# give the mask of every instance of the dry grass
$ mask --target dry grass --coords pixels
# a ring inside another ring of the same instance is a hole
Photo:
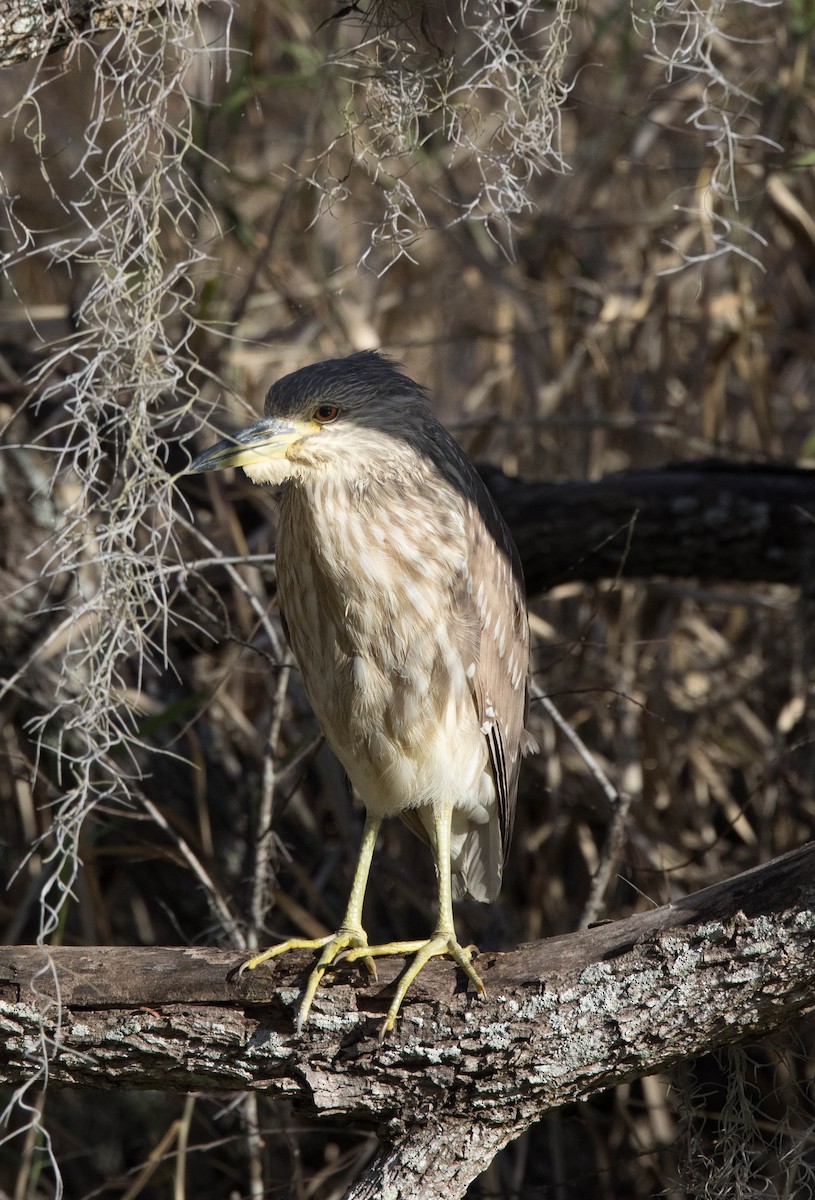
[[[810,59],[814,26],[803,5],[656,6],[640,28],[616,5],[516,7],[516,28],[477,26],[455,38],[440,3],[364,28],[293,1],[234,12],[232,71],[225,66],[222,13],[202,14],[204,52],[181,25],[137,44],[113,42],[1,76],[3,172],[11,205],[2,244],[9,257],[0,307],[3,533],[3,756],[0,803],[1,919],[5,940],[255,945],[294,931],[335,927],[343,907],[361,824],[286,659],[274,606],[274,497],[237,478],[170,482],[189,449],[256,410],[271,379],[321,356],[381,344],[433,391],[440,413],[472,455],[530,477],[570,479],[706,456],[808,462],[812,455],[815,92]],[[812,602],[784,587],[696,589],[692,580],[563,587],[533,601],[535,677],[632,804],[627,837],[602,914],[614,918],[719,880],[813,836]],[[755,1196],[812,1195],[807,1030],[745,1058],[697,1064],[679,1081],[647,1080],[547,1120],[501,1156],[473,1195],[538,1197]],[[0,1186],[22,1200],[54,1195],[54,1177],[39,1157],[50,1137],[72,1199],[100,1194],[334,1197],[372,1151],[368,1131],[305,1126],[263,1097],[251,1106],[165,1096],[105,1098],[76,1093],[10,1112],[15,1138],[0,1150]],[[508,886],[495,906],[461,905],[462,931],[487,949],[576,927],[610,819],[607,799],[567,741],[539,711],[534,729],[545,751],[526,771]],[[376,940],[426,928],[433,887],[429,860],[420,890],[407,831],[387,828],[368,905],[368,929]],[[393,70],[395,38],[413,47],[402,72]]]

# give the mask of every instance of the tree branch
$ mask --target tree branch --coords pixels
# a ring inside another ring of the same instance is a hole
[[[81,34],[91,34],[122,28],[136,29],[145,25],[157,14],[167,8],[164,0],[42,0],[0,0],[0,68],[35,58],[67,45]],[[192,0],[186,0],[185,6],[193,7]]]
[[[708,581],[778,582],[815,588],[815,471],[757,464],[738,466],[714,461],[676,465],[667,469],[626,472],[594,482],[558,483],[525,483],[486,467],[481,471],[518,544],[530,595],[571,580],[592,582],[602,578],[687,577]]]
[[[295,1108],[375,1124],[383,1132],[384,1149],[351,1194],[356,1200],[377,1196],[410,1197],[460,1196],[500,1149],[547,1110],[793,1020],[815,1008],[815,842],[777,860],[667,906],[617,922],[478,959],[489,994],[483,1003],[465,994],[452,963],[431,962],[408,994],[396,1032],[380,1044],[377,1034],[400,963],[382,960],[379,982],[372,985],[352,967],[339,967],[319,993],[309,1025],[299,1038],[293,1031],[294,1012],[311,956],[290,954],[257,975],[234,977],[235,953],[209,949],[18,947],[0,949],[0,1079],[13,1084],[32,1077],[48,1053],[49,1084],[208,1090],[263,1088],[286,1097]]]

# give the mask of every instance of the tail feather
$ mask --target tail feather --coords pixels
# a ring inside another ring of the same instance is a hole
[[[482,824],[473,824],[469,814],[454,811],[451,844],[452,893],[455,901],[468,895],[481,902],[490,902],[496,898],[501,888],[504,860],[500,826],[496,813]],[[401,820],[422,840],[432,847],[433,843],[431,810],[427,808],[406,810],[400,814]]]
[[[497,816],[480,825],[466,824],[466,828],[460,832],[456,830],[456,819],[454,815],[452,843],[453,899],[459,899],[468,894],[478,901],[489,902],[496,898],[501,888],[503,869],[503,850],[500,827]]]

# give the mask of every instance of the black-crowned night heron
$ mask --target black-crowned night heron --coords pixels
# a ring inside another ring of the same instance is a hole
[[[363,960],[374,975],[377,955],[414,955],[393,997],[384,1027],[391,1029],[410,984],[432,956],[450,955],[482,994],[485,987],[455,933],[452,899],[467,894],[486,902],[498,895],[513,823],[521,755],[535,745],[525,730],[529,644],[524,588],[518,555],[507,528],[472,464],[430,411],[423,390],[380,353],[369,351],[309,366],[280,379],[267,394],[264,419],[200,455],[187,469],[192,473],[240,466],[255,483],[282,486],[276,560],[280,611],[312,705],[325,734],[367,810],[362,843],[345,917],[336,934],[320,939],[292,938],[250,959],[249,970],[290,949],[322,950],[306,987],[297,1018],[301,1029],[326,969],[337,959]],[[363,899],[381,820],[399,816],[433,848],[438,882],[438,919],[430,939],[370,946],[362,924]]]

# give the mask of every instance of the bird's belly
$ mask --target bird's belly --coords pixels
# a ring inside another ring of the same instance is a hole
[[[345,768],[359,796],[368,809],[384,817],[447,800],[471,812],[475,821],[487,820],[494,806],[494,787],[488,769],[488,754],[472,695],[468,667],[446,633],[447,623],[439,616],[431,624],[418,613],[401,610],[397,617],[377,601],[346,606],[339,620],[316,587],[299,592],[297,604],[284,603],[290,639],[313,708],[328,741]]]
[[[359,692],[352,678],[349,686],[336,689],[334,705],[325,691],[312,702],[331,746],[344,766],[361,800],[370,811],[382,817],[395,816],[407,810],[451,801],[456,808],[467,810],[478,823],[487,820],[494,805],[495,792],[487,767],[487,750],[469,694],[457,698],[453,689],[439,704],[429,693],[421,695],[398,675],[377,703],[369,694]]]

